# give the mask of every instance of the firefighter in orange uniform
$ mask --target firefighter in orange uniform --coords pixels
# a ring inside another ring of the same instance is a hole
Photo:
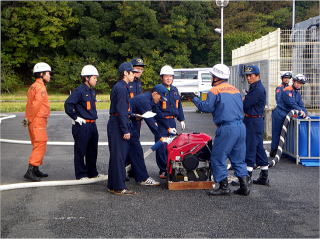
[[[35,65],[33,69],[33,73],[35,77],[35,81],[28,90],[27,97],[27,101],[25,117],[23,121],[23,126],[28,127],[30,139],[32,144],[32,152],[29,158],[29,166],[24,178],[31,181],[40,181],[40,177],[48,177],[48,174],[44,173],[39,170],[39,166],[42,165],[44,156],[46,152],[46,147],[48,139],[46,128],[47,126],[47,120],[50,114],[50,109],[47,92],[45,84],[49,82],[51,77],[51,67],[47,63],[41,62]]]

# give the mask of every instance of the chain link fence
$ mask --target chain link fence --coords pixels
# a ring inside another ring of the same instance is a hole
[[[243,93],[248,87],[243,74],[243,69],[244,65],[254,64],[260,66],[261,75],[261,79],[266,89],[267,95],[267,105],[270,109],[275,107],[275,89],[281,82],[281,74],[289,70],[293,75],[300,74],[304,74],[309,82],[303,86],[301,92],[305,105],[309,109],[320,110],[320,30],[319,26],[320,20],[320,16],[310,19],[301,23],[297,24],[295,29],[291,30],[277,30],[267,35],[233,51],[233,65],[231,68],[231,77],[230,82],[240,89]],[[268,45],[266,40],[270,41]]]

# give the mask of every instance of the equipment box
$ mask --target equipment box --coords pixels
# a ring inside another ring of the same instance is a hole
[[[320,116],[311,116],[311,119],[301,119],[293,118],[289,125],[284,147],[283,153],[295,159],[296,163],[300,163],[306,166],[320,166],[320,157],[319,153],[320,143]]]

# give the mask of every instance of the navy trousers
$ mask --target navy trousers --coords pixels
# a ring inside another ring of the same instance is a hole
[[[131,136],[129,142],[129,152],[130,152],[127,156],[127,163],[129,158],[129,161],[130,159],[132,169],[136,182],[138,182],[145,181],[149,176],[145,164],[143,150],[140,141],[140,137],[141,121],[139,120],[135,120],[133,121],[132,122],[132,129]]]
[[[245,117],[244,119],[244,123],[246,127],[246,157],[245,161],[249,167],[254,167],[255,165],[260,166],[268,166],[268,159],[263,146],[264,126],[264,119],[262,118],[253,118]]]
[[[123,134],[120,129],[118,121],[116,116],[110,116],[107,126],[107,132],[109,148],[110,156],[109,162],[108,177],[108,181],[107,185],[108,189],[120,191],[120,190],[127,189],[125,182],[126,175],[125,168],[125,163],[129,149],[129,140],[123,139]]]
[[[98,174],[96,166],[98,147],[98,143],[99,137],[96,125],[96,123],[88,123],[80,125],[76,122],[72,127],[72,133],[74,140],[74,161],[75,175],[77,180],[83,177],[96,177]]]
[[[132,127],[137,131],[135,132],[138,138],[140,139],[141,122],[141,121],[142,120],[132,120]],[[131,164],[132,158],[134,158],[133,154],[128,154],[126,161],[126,165],[127,165]],[[130,150],[131,152],[131,149]]]
[[[166,172],[167,166],[167,160],[168,156],[167,151],[167,144],[162,144],[156,151],[156,162],[159,168],[159,173]],[[155,137],[155,142],[159,141],[161,136],[162,137],[166,137],[170,136],[170,135],[166,126],[165,126],[160,123],[158,123],[158,128],[160,137],[158,138],[159,137]],[[176,128],[176,124],[175,119],[166,119],[168,123],[170,128]]]
[[[276,150],[279,144],[279,141],[282,128],[285,118],[287,114],[279,109],[280,108],[276,108],[272,113],[272,135],[271,150]]]
[[[248,175],[245,161],[245,157],[246,149],[245,140],[246,136],[245,127],[242,121],[237,121],[222,125],[217,128],[215,137],[213,141],[213,145],[211,157],[211,162],[213,174],[214,174],[215,182],[220,183],[223,179],[227,178],[228,174],[226,162],[227,158],[229,158],[235,173],[235,176],[239,177],[243,177]]]

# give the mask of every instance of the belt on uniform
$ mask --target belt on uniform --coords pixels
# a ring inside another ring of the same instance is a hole
[[[231,125],[235,125],[243,122],[241,121],[243,120],[237,120],[233,121],[227,121],[217,124],[216,123],[217,127]]]
[[[87,124],[88,123],[94,123],[96,121],[94,120],[85,120]]]
[[[121,115],[118,113],[110,113],[110,116],[114,116],[119,117]],[[129,118],[129,115],[126,116]]]
[[[172,116],[165,116],[166,119],[174,119],[176,117]]]
[[[262,118],[265,116],[261,115],[255,115],[245,114],[245,117],[254,118]]]

